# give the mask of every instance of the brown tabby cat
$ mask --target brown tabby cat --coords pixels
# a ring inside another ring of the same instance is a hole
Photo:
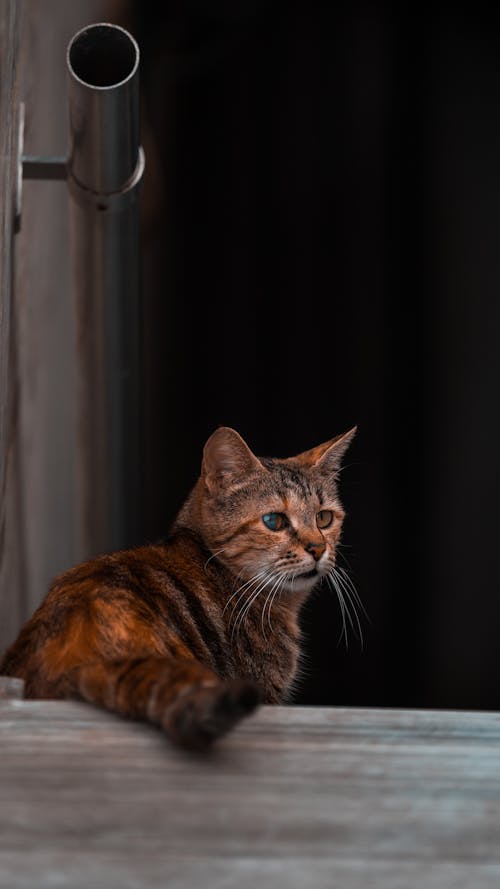
[[[176,744],[194,748],[206,747],[262,702],[274,703],[286,700],[296,674],[300,641],[298,618],[300,608],[320,578],[332,575],[344,513],[337,494],[336,480],[342,458],[356,429],[294,457],[285,459],[257,458],[235,430],[220,426],[205,444],[200,478],[181,509],[166,542],[100,556],[71,569],[55,580],[47,596],[0,662],[0,674],[24,678],[27,698],[79,698],[131,717],[159,723]]]

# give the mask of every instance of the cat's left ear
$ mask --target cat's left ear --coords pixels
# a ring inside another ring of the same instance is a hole
[[[298,455],[295,459],[306,467],[330,474],[334,473],[339,469],[343,457],[353,438],[357,431],[357,427],[353,427],[352,429],[326,442]]]

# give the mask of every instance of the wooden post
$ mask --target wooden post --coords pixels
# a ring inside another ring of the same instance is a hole
[[[18,384],[14,303],[14,239],[17,161],[19,12],[17,0],[0,0],[0,265],[0,651],[12,640],[21,619],[24,600],[23,555],[23,536],[21,524],[20,491],[20,473],[18,447]]]

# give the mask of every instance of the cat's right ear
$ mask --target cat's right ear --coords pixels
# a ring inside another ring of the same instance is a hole
[[[248,474],[257,470],[264,470],[263,466],[238,433],[233,428],[221,426],[210,437],[204,447],[202,467],[202,477],[210,493],[214,494],[223,489],[241,482]]]

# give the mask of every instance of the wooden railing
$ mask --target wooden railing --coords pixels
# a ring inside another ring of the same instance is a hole
[[[0,701],[0,884],[10,889],[60,886],[141,889],[165,886],[174,889],[256,889],[496,889],[500,884],[500,718],[494,713],[332,708],[264,707],[230,734],[208,755],[195,755],[173,748],[157,728],[123,719],[79,703],[47,701]]]

